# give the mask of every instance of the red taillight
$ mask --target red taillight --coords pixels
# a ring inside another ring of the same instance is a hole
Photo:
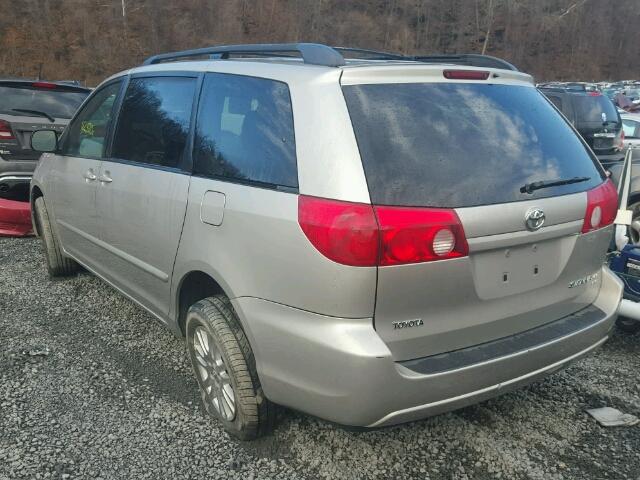
[[[582,233],[584,233],[608,226],[614,222],[617,213],[618,205],[618,198],[616,189],[610,178],[601,185],[587,192],[587,206],[582,229]]]
[[[57,87],[58,86],[54,83],[46,82],[33,82],[31,85],[36,88],[49,89],[56,89]]]
[[[298,209],[298,221],[304,233],[317,250],[330,259],[342,264],[356,266],[375,266],[377,262],[379,238],[378,227],[372,206],[364,204],[336,201],[300,195]]]
[[[380,228],[381,246],[379,265],[383,266],[424,262],[461,257],[468,255],[468,247],[462,225],[454,210],[442,209],[374,206]]]
[[[318,251],[328,258],[342,264],[356,266],[384,266],[424,262],[461,257],[468,255],[468,247],[462,226],[454,210],[442,209],[415,208],[376,206],[301,196],[299,198],[298,220],[303,232]]]
[[[486,80],[489,76],[489,71],[465,70],[444,70],[443,73],[444,77],[448,79],[463,80]]]
[[[16,139],[13,133],[10,125],[7,121],[1,120],[0,121],[0,141],[7,140],[14,140]]]

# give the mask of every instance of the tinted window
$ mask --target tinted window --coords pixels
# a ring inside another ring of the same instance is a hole
[[[214,177],[224,177],[241,181],[257,182],[292,187],[298,187],[292,110],[288,87],[283,83],[264,79],[222,74],[210,74],[206,76],[197,123],[194,158],[194,173]]]
[[[595,123],[602,124],[605,120],[616,122],[618,121],[618,114],[614,105],[606,96],[600,95],[595,96],[579,95],[574,96],[574,102],[576,110],[576,118],[578,123]]]
[[[562,109],[562,102],[559,96],[547,95],[547,97],[560,111],[564,111]]]
[[[14,112],[13,109],[21,109],[36,110],[44,112],[55,118],[59,118],[68,119],[72,117],[78,108],[88,95],[89,91],[82,91],[70,89],[63,87],[52,89],[47,89],[37,88],[30,86],[0,86],[0,112],[12,115],[24,115],[28,116],[30,114],[19,112]]]
[[[509,202],[572,193],[589,189],[602,182],[601,171],[579,139],[566,122],[536,89],[522,86],[470,84],[392,84],[345,86],[344,91],[359,147],[372,201],[376,204],[414,206],[459,207]],[[591,178],[586,182],[537,190],[532,194],[520,193],[520,187],[532,181],[562,179],[583,176]]]
[[[100,158],[104,157],[105,141],[113,112],[113,107],[121,85],[120,81],[111,84],[96,92],[74,119],[67,131],[63,142],[62,153],[69,156]]]
[[[179,167],[185,152],[185,148],[190,126],[190,120],[195,91],[196,79],[184,77],[131,78],[124,100],[118,121],[112,152],[112,157],[131,161],[168,167]]]

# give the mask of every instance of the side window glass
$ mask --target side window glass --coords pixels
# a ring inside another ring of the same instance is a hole
[[[96,93],[83,108],[72,122],[62,148],[62,155],[93,158],[103,158],[105,153],[106,137],[113,113],[113,108],[122,82],[116,82],[105,87]]]
[[[623,127],[625,138],[638,138],[640,135],[640,123],[630,120],[623,120]]]
[[[185,148],[189,131],[191,114],[195,91],[196,79],[185,77],[150,77],[131,79],[125,95],[116,130],[112,152],[114,158],[148,164],[174,168],[180,165],[185,153]]]
[[[281,82],[244,76],[223,74],[206,74],[197,120],[194,154],[194,174],[218,178],[222,177],[235,180],[262,183],[296,188],[298,184],[292,109],[288,86]]]

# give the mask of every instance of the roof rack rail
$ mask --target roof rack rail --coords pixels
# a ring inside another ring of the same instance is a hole
[[[307,64],[335,67],[345,65],[344,57],[334,49],[325,45],[310,43],[281,43],[279,44],[256,44],[215,46],[156,55],[148,58],[144,61],[142,65],[151,65],[169,61],[207,55],[212,58],[228,59],[230,55],[275,56],[282,54],[298,53]]]
[[[277,56],[288,57],[292,54],[299,54],[306,64],[334,67],[342,66],[346,64],[343,54],[366,54],[366,59],[377,60],[388,60],[411,61],[430,63],[444,63],[504,69],[519,71],[516,67],[504,60],[492,56],[477,54],[439,55],[424,56],[420,55],[412,56],[366,49],[346,47],[331,47],[323,44],[307,43],[281,43],[279,44],[260,44],[226,45],[187,50],[155,55],[147,58],[142,65],[149,65],[189,58],[207,56],[213,59],[228,59],[231,55],[242,56]]]
[[[476,54],[461,54],[457,55],[435,55],[423,56],[419,55],[415,56],[407,57],[408,60],[413,60],[428,63],[447,63],[472,66],[481,67],[505,69],[509,70],[518,71],[516,67],[510,63],[502,59],[488,55]]]
[[[579,92],[585,92],[589,90],[586,85],[581,84],[573,82],[565,82],[567,83],[559,82],[546,82],[548,83],[538,85],[538,88],[553,90],[557,90]]]
[[[334,46],[333,49],[340,53],[361,53],[367,55],[369,59],[378,60],[407,60],[411,61],[411,58],[401,54],[392,53],[368,49],[355,48],[351,47],[338,47]]]

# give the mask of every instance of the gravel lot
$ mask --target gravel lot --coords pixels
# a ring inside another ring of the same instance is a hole
[[[486,479],[531,479],[640,478],[640,426],[611,429],[601,428],[583,412],[585,408],[608,405],[640,416],[640,336],[616,335],[599,352],[541,383],[473,407],[412,424],[374,431],[354,432],[296,412],[282,410],[277,430],[269,437],[249,444],[232,440],[204,414],[181,340],[169,333],[150,316],[94,277],[84,273],[66,281],[48,280],[39,243],[36,239],[0,239],[0,479],[142,478],[238,478],[247,479],[298,478],[355,479],[359,478]]]

